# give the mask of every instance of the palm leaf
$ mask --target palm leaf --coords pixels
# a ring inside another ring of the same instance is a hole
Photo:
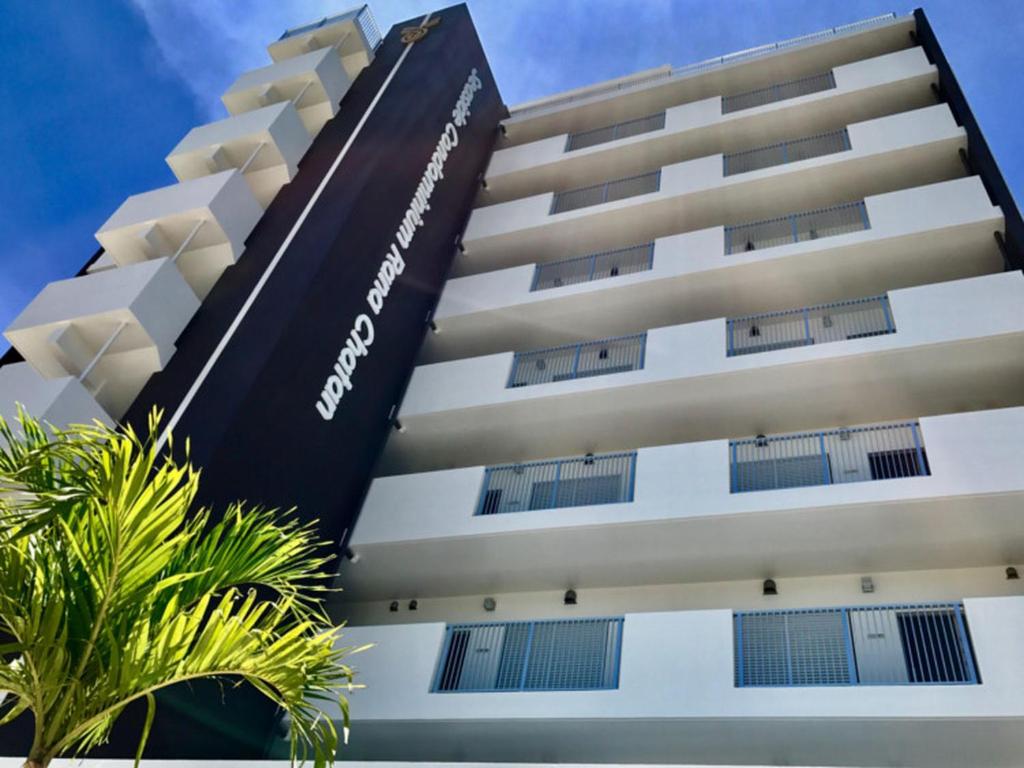
[[[186,459],[180,464],[129,429],[118,433],[99,424],[52,429],[19,412],[18,429],[0,419],[0,636],[12,640],[0,647],[0,688],[9,693],[0,706],[0,725],[30,712],[37,722],[30,758],[46,765],[54,756],[81,754],[106,741],[117,718],[132,701],[146,702],[146,717],[136,757],[140,760],[153,722],[156,692],[180,683],[204,678],[251,686],[283,709],[291,726],[293,757],[324,763],[333,761],[340,737],[329,712],[340,711],[343,735],[348,729],[348,706],[343,693],[353,685],[353,673],[343,660],[357,649],[341,647],[341,627],[330,622],[322,603],[330,578],[330,548],[317,537],[315,524],[300,524],[293,515],[235,504],[217,521],[210,510],[194,509],[200,474]],[[149,435],[158,434],[159,413],[151,415]]]

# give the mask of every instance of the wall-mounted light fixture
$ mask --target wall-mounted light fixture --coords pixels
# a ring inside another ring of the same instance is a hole
[[[873,580],[871,576],[862,576],[861,579],[861,591],[866,594],[871,593],[875,591]]]
[[[495,611],[496,607],[496,600],[492,597],[485,597],[483,601],[483,607],[485,611],[490,612]]]
[[[764,596],[774,596],[778,594],[776,582],[772,579],[765,579],[763,582],[763,588],[762,592]]]
[[[573,605],[577,605],[577,594],[575,590],[570,588],[564,593],[564,597],[563,599],[564,605],[570,606]]]
[[[416,611],[418,608],[418,604],[417,600],[413,599],[414,600],[410,600],[408,606],[408,610],[412,611]]]
[[[1018,572],[1016,568],[1012,566],[1008,566],[1005,570],[1006,578],[1008,580],[1017,580],[1020,578]]]
[[[399,601],[395,600],[390,603],[389,610],[391,612],[398,612],[399,608]]]

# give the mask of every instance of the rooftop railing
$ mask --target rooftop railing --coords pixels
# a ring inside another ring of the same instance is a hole
[[[537,265],[530,291],[538,291],[650,270],[653,266],[654,241],[645,244]]]
[[[781,217],[725,227],[725,255],[753,251],[793,243],[840,235],[870,229],[870,224],[865,203],[860,201],[809,211],[796,213]]]
[[[730,493],[736,493],[925,476],[932,474],[917,422],[908,422],[829,430],[769,437],[762,435],[753,438],[730,441]]]
[[[663,111],[656,114],[595,129],[571,134],[567,137],[565,152],[569,152],[663,129],[665,125],[666,113]]]
[[[730,357],[804,346],[891,334],[896,332],[887,295],[823,304],[797,309],[746,316],[727,320],[727,353]]]
[[[543,349],[515,354],[507,388],[513,388],[638,370],[643,368],[646,339],[646,333]]]
[[[660,187],[661,169],[656,171],[562,192],[555,193],[549,213],[556,214],[658,191]]]
[[[636,452],[627,452],[487,467],[476,515],[488,515],[570,507],[632,502],[633,498]]]
[[[618,617],[448,625],[432,689],[433,693],[478,692],[605,690],[618,688],[623,619]]]
[[[762,88],[730,96],[722,96],[722,113],[726,114],[768,104],[836,88],[833,72],[828,72],[788,81],[778,83]]]
[[[980,683],[962,605],[955,603],[939,603],[740,612],[734,613],[735,685],[741,687],[839,686],[848,685],[943,685]]]
[[[815,43],[835,37],[893,23],[897,18],[894,12],[775,43],[756,47],[672,69],[666,72],[646,77],[594,88],[513,110],[513,117],[528,116],[560,108],[575,102],[643,87],[659,82],[685,78],[730,65],[771,55],[785,50]]]
[[[279,39],[282,40],[312,31],[330,25],[353,19],[363,33],[371,50],[375,49],[381,41],[381,35],[371,11],[367,5],[363,5],[338,14],[326,17],[321,20],[286,30]]]
[[[729,154],[723,155],[723,176],[729,176],[842,152],[851,149],[847,128],[845,129]]]

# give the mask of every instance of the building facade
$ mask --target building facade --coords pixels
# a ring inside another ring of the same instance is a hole
[[[349,622],[346,643],[376,645],[352,660],[366,688],[351,694],[353,731],[343,759],[372,761],[865,766],[1010,766],[1024,762],[1023,589],[1015,567],[1024,559],[1024,476],[1017,467],[1024,439],[1024,224],[923,11],[880,17],[679,68],[664,68],[505,108],[464,5],[398,24],[382,41],[365,7],[289,31],[268,49],[275,64],[243,75],[223,96],[230,118],[192,130],[167,158],[179,184],[130,197],[96,234],[103,248],[76,278],[49,285],[5,331],[14,348],[0,370],[3,409],[18,401],[56,424],[89,418],[140,423],[153,406],[163,407],[176,434],[190,435],[214,505],[244,496],[317,518],[342,555],[334,613]],[[198,693],[158,720],[151,747],[160,758],[273,756],[281,726],[256,704],[238,698],[234,718]]]

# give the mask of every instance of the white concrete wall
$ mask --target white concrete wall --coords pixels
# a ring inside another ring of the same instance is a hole
[[[62,377],[68,373],[46,348],[50,333],[58,327],[71,322],[88,334],[90,322],[105,323],[123,318],[141,330],[140,339],[161,349],[173,348],[173,343],[200,304],[168,259],[161,259],[145,263],[49,283],[12,322],[5,332],[7,339],[46,377]],[[132,337],[122,334],[118,348],[132,348]]]
[[[751,116],[797,108],[806,103],[832,100],[862,91],[927,75],[935,71],[920,46],[833,68],[837,88],[793,99],[722,115],[721,96],[715,96],[666,108],[665,128],[659,130],[569,152],[565,151],[568,135],[562,134],[499,150],[492,156],[486,179],[493,181],[503,176],[558,163],[563,160],[590,157],[600,163],[602,154],[632,145],[640,145],[697,129],[732,122],[750,120]],[[603,126],[595,123],[594,128]]]
[[[296,104],[296,108],[309,134],[314,137],[330,117],[337,113],[339,103],[352,83],[339,58],[331,48],[325,48],[282,61],[242,74],[223,95],[222,100],[229,113],[233,115],[261,108],[269,104],[296,99],[308,81],[313,83]],[[275,94],[268,99],[261,95],[267,86],[273,87]]]
[[[115,262],[123,266],[154,258],[174,256],[180,248],[186,247],[174,262],[198,297],[204,297],[226,268],[236,261],[244,250],[246,239],[262,216],[263,210],[243,175],[237,170],[230,169],[129,197],[97,232],[96,238]]]
[[[838,91],[854,91],[877,86],[897,80],[918,76],[922,74],[935,71],[934,66],[929,63],[923,48],[918,46],[903,50],[835,67],[832,70]]]
[[[414,371],[399,414],[405,416],[504,403],[511,403],[611,388],[626,388],[676,379],[688,379],[796,363],[809,363],[842,357],[894,351],[924,345],[1024,332],[1024,317],[1014,310],[1024,301],[1024,275],[1013,271],[891,292],[889,297],[897,332],[893,334],[728,358],[726,352],[726,323],[725,318],[654,329],[648,332],[644,368],[629,372],[513,388],[506,387],[515,355],[505,353],[419,366]]]
[[[602,280],[530,292],[536,265],[526,265],[451,279],[446,283],[434,318],[442,325],[445,318],[524,304],[554,301],[563,298],[594,293],[597,301],[602,291],[630,285],[731,268],[739,265],[804,256],[818,252],[824,260],[845,259],[843,247],[860,242],[868,247],[875,242],[983,221],[991,221],[993,229],[1002,229],[1001,209],[992,205],[978,176],[866,197],[865,201],[871,229],[839,236],[734,254],[724,259],[724,227],[714,227],[656,239],[652,270]]]
[[[956,125],[946,104],[938,105],[863,122],[850,127],[850,150],[727,177],[723,176],[722,157],[720,153],[663,167],[659,191],[555,214],[549,213],[554,193],[546,193],[476,209],[470,217],[463,240],[470,258],[475,248],[506,235],[528,230],[544,231],[577,227],[585,220],[599,219],[611,211],[629,210],[642,217],[647,206],[663,206],[668,200],[680,205],[683,198],[697,194],[710,194],[724,190],[735,190],[734,195],[766,179],[777,181],[780,194],[792,192],[789,185],[806,185],[814,177],[817,184],[828,183],[810,174],[837,167],[856,168],[866,163],[878,162],[881,157],[913,147],[920,148],[934,144],[965,144],[965,131]],[[833,179],[832,184],[841,184],[842,180]]]
[[[349,628],[342,643],[347,645],[375,642],[375,647],[351,659],[359,680],[368,686],[351,695],[353,722],[376,720],[419,721],[514,719],[742,718],[751,717],[794,718],[949,718],[1022,717],[1024,710],[1018,691],[1024,683],[1024,665],[1019,658],[1018,639],[1024,631],[1024,597],[994,597],[965,599],[965,609],[983,682],[979,685],[806,687],[798,688],[738,688],[734,686],[732,613],[728,610],[715,610],[626,614],[623,630],[619,689],[603,691],[432,694],[430,690],[440,653],[445,625],[437,623]]]
[[[289,102],[282,102],[192,129],[165,159],[180,182],[205,176],[229,168],[246,168],[245,177],[261,206],[265,208],[284,184],[291,180],[297,172],[299,162],[311,144],[311,139],[294,106]],[[211,161],[210,154],[215,150],[218,156]]]
[[[278,162],[284,162],[292,172],[296,171],[298,163],[311,143],[292,103],[283,102],[196,127],[189,131],[168,155],[166,160],[179,179],[183,180],[208,175],[209,171],[195,155],[216,146],[225,146],[232,166],[237,168],[248,159],[248,155],[232,154],[235,144],[246,143],[246,150],[252,142],[267,141],[269,145],[262,149],[253,166],[257,168]]]
[[[678,611],[704,609],[765,610],[836,605],[858,605],[955,601],[968,597],[1024,596],[1024,579],[1007,580],[1003,566],[922,570],[884,571],[792,577],[773,576],[778,588],[778,595],[763,596],[763,579],[752,579],[608,587],[576,587],[578,605],[563,605],[564,588],[536,591],[503,591],[498,589],[473,595],[429,596],[396,593],[391,599],[357,602],[340,592],[332,601],[332,612],[351,626],[429,622],[473,622],[576,618],[583,616],[614,616],[632,612]],[[861,576],[871,576],[875,592],[865,593],[861,587]],[[497,606],[490,612],[483,607],[484,597],[494,597]],[[417,597],[417,611],[408,610],[408,600]],[[390,611],[392,599],[399,601],[399,611]],[[346,565],[345,569],[358,568],[359,563]],[[346,570],[339,581],[344,587]]]
[[[49,379],[79,375],[121,322],[126,324],[89,376],[89,381],[102,387],[97,397],[101,406],[115,419],[120,417],[151,374],[163,367],[175,350],[174,343],[199,306],[198,298],[169,259],[159,259],[51,283],[17,316],[5,332],[7,339],[40,374]]]
[[[1024,445],[1024,407],[925,417],[919,420],[922,443],[927,452],[931,476],[781,489],[758,493],[731,493],[729,441],[717,440],[638,449],[633,502],[476,516],[484,475],[484,466],[377,478],[373,481],[351,540],[352,547],[400,542],[494,536],[502,533],[755,514],[857,505],[1019,492],[1024,489],[1024,478],[1015,466]]]
[[[16,424],[18,403],[33,417],[58,427],[73,423],[91,423],[94,419],[111,425],[112,420],[95,399],[75,377],[43,378],[26,362],[0,366],[0,415],[12,425]]]

